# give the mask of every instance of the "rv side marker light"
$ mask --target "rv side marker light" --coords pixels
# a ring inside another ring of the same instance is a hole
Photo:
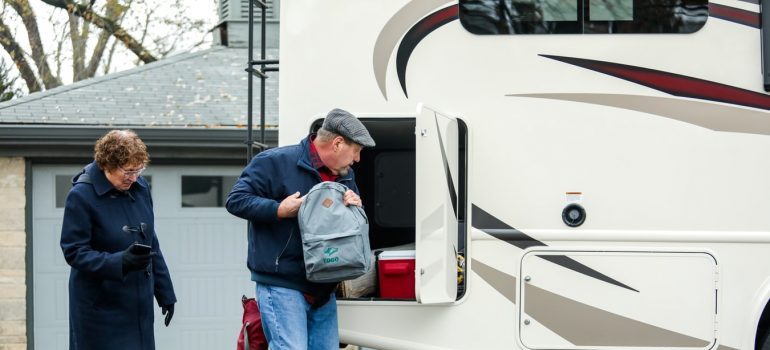
[[[581,205],[575,203],[571,203],[564,208],[562,212],[562,219],[565,224],[570,227],[575,227],[579,226],[583,224],[586,218],[586,213],[584,209]]]

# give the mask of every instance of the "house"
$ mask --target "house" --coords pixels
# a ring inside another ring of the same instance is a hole
[[[71,185],[69,178],[92,159],[94,141],[109,130],[128,128],[135,130],[148,146],[152,162],[144,175],[152,185],[159,240],[170,267],[179,301],[171,328],[160,329],[161,322],[156,322],[156,341],[158,349],[221,349],[233,345],[240,322],[242,294],[253,295],[254,287],[246,268],[246,223],[228,214],[223,207],[225,197],[246,161],[247,115],[247,72],[248,2],[244,0],[221,0],[219,7],[220,22],[213,31],[215,45],[210,49],[175,56],[121,72],[82,81],[0,104],[0,349],[68,349],[68,270],[58,245],[64,198]],[[277,73],[271,73],[266,82],[265,143],[275,145],[277,141]],[[279,4],[276,0],[268,15],[268,58],[277,59],[277,27]],[[259,81],[254,78],[254,137],[259,140]],[[259,44],[259,27],[255,26],[256,49]]]

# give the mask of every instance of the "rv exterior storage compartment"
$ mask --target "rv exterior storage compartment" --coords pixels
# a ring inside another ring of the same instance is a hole
[[[405,299],[415,299],[415,250],[395,250],[393,251],[384,251],[379,255],[378,264],[378,271],[380,294],[380,298]]]

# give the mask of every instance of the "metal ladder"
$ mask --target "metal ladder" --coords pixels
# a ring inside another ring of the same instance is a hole
[[[266,150],[268,146],[265,141],[265,81],[268,77],[267,72],[277,72],[279,60],[266,60],[266,14],[268,6],[266,2],[262,0],[249,0],[248,51],[248,61],[246,71],[248,75],[248,99],[247,116],[248,120],[247,129],[247,138],[245,142],[247,149],[247,155],[246,162],[249,163],[254,155],[254,146],[258,147],[260,151]],[[260,136],[259,141],[255,141],[253,137],[253,79],[255,76],[259,78],[261,83],[260,100]],[[255,5],[259,6],[261,10],[261,60],[253,60],[253,40],[254,18],[254,9]]]

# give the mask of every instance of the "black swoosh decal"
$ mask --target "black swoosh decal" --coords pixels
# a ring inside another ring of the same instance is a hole
[[[421,20],[416,24],[406,33],[399,46],[396,58],[396,66],[398,78],[405,96],[408,97],[405,78],[406,70],[409,59],[413,51],[419,43],[419,42],[436,29],[458,18],[458,5],[453,5],[437,11],[429,15]]]
[[[443,141],[439,127],[437,117],[434,111],[434,117],[436,124],[436,129],[440,148],[443,161],[447,184],[450,197],[455,215],[455,218],[457,218],[457,195],[455,189],[448,162],[444,146]]]
[[[473,223],[473,227],[483,231],[497,238],[522,249],[535,246],[547,246],[547,245],[506,224],[480,208],[474,204],[472,205]],[[561,255],[551,255],[549,256],[538,256],[544,259],[558,265],[593,278],[633,291],[638,292],[639,291],[593,269],[567,256]]]

